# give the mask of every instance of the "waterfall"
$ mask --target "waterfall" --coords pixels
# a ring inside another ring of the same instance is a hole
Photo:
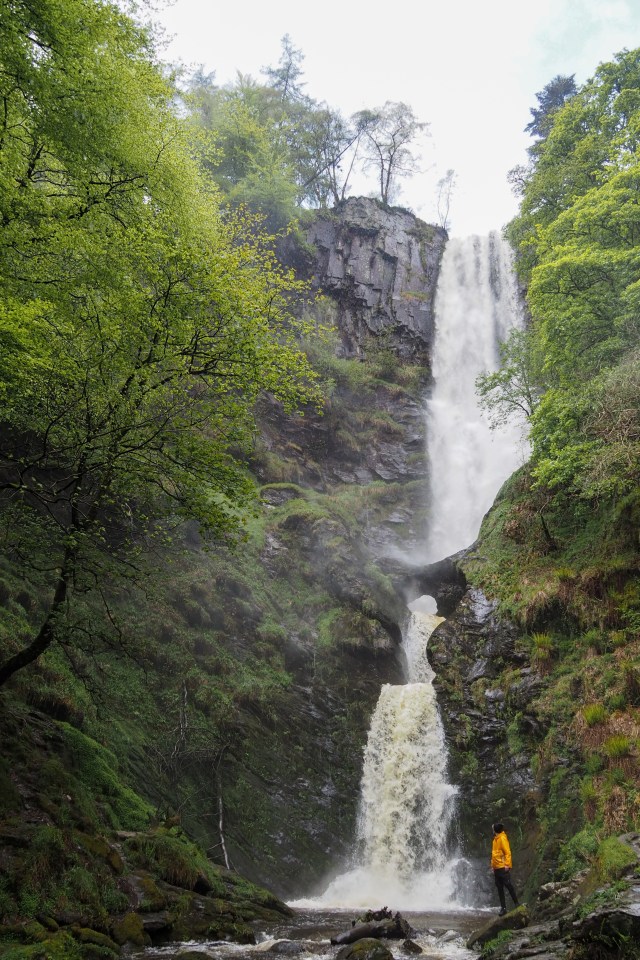
[[[491,430],[486,417],[478,407],[474,383],[479,374],[496,369],[498,362],[498,343],[507,337],[511,329],[522,326],[510,246],[495,232],[486,237],[455,238],[448,241],[441,261],[436,298],[436,330],[432,368],[434,387],[427,405],[427,446],[430,480],[431,518],[426,548],[426,560],[431,563],[471,545],[477,536],[480,524],[505,479],[518,467],[521,461],[521,429],[516,425]]]
[[[368,908],[383,903],[405,910],[428,910],[450,908],[453,895],[453,862],[448,859],[448,842],[456,790],[447,781],[444,735],[432,682],[434,674],[425,655],[428,637],[443,618],[417,611],[411,615],[403,637],[407,684],[401,685],[384,684],[372,719],[365,750],[357,831],[357,866],[334,880],[319,899],[295,901],[292,906]]]
[[[426,651],[428,638],[442,618],[417,610],[417,602],[403,635],[407,684],[383,686],[371,723],[364,755],[354,868],[336,878],[319,898],[294,901],[293,906],[374,908],[384,903],[395,909],[425,911],[452,909],[462,904],[455,876],[461,861],[451,857],[450,838],[456,791],[446,778],[446,746]],[[449,240],[442,259],[436,298],[436,332],[433,361],[434,388],[427,405],[427,424],[431,519],[426,548],[427,561],[439,560],[471,544],[501,484],[518,465],[522,432],[517,427],[492,430],[476,402],[475,383],[478,374],[497,369],[499,342],[522,323],[509,248],[496,232],[489,236]]]

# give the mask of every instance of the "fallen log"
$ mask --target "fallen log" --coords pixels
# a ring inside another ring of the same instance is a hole
[[[348,944],[364,938],[405,939],[409,938],[412,932],[410,925],[398,912],[394,917],[386,920],[355,923],[349,930],[331,939],[331,944],[336,945]]]

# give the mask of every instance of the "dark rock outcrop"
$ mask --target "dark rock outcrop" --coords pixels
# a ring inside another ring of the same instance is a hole
[[[341,338],[347,355],[363,356],[368,338],[384,335],[386,342],[401,359],[427,364],[433,335],[435,290],[440,259],[448,235],[441,228],[426,224],[407,211],[386,208],[372,199],[354,197],[326,215],[319,215],[308,231],[307,239],[318,251],[314,278],[321,291],[338,302]]]
[[[486,870],[491,841],[491,822],[503,818],[508,824],[523,823],[535,792],[535,784],[527,753],[514,751],[514,724],[538,724],[532,704],[538,685],[538,680],[518,644],[519,632],[515,626],[497,615],[496,606],[478,589],[470,587],[447,620],[438,627],[430,639],[428,655],[436,675],[435,682],[450,753],[450,776],[460,786],[459,814],[464,852],[471,859],[478,858],[484,866],[480,878],[488,896],[491,890]],[[514,872],[516,885],[521,884],[523,863],[516,860]],[[502,679],[508,670],[509,682],[506,687]]]

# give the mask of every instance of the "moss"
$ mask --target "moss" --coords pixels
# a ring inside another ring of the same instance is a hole
[[[68,750],[71,766],[81,783],[90,787],[92,791],[104,800],[114,829],[140,829],[146,827],[153,808],[132,790],[121,782],[118,772],[118,762],[114,754],[106,748],[67,723],[59,723]]]
[[[82,833],[75,833],[75,840],[88,852],[106,862],[111,868],[115,874],[119,875],[123,872],[124,864],[122,857],[116,848],[111,844],[102,836],[98,834],[94,835],[90,835]]]
[[[3,960],[41,960],[45,958],[49,960],[88,960],[87,948],[78,943],[67,931],[60,931],[35,944],[23,945],[0,938],[0,954]],[[114,956],[110,951],[109,956]]]
[[[117,943],[105,934],[90,928],[75,926],[71,926],[71,932],[75,939],[84,944],[93,944],[105,948],[106,950],[116,954],[120,953],[119,947]]]
[[[597,851],[595,867],[598,880],[603,883],[611,883],[619,879],[629,867],[636,865],[638,861],[634,850],[616,837],[610,837],[602,842]]]
[[[142,946],[147,944],[151,941],[144,930],[142,918],[137,913],[129,912],[121,919],[112,922],[111,931],[113,939],[117,944],[122,945],[129,943],[138,946]]]
[[[513,938],[513,931],[509,930],[501,930],[494,938],[483,945],[480,954],[481,960],[490,960],[502,954],[507,946]]]

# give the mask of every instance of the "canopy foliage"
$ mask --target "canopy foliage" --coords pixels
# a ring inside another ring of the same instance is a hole
[[[194,162],[190,126],[175,113],[175,89],[156,62],[151,38],[113,3],[90,0],[8,0],[0,24],[0,269],[0,518],[6,543],[25,570],[41,577],[52,598],[35,637],[12,638],[0,674],[0,683],[52,643],[71,607],[74,590],[85,590],[103,561],[157,530],[164,518],[187,517],[215,536],[234,536],[253,488],[237,455],[252,439],[254,402],[260,391],[270,391],[289,408],[320,400],[314,377],[296,339],[306,329],[290,312],[291,301],[305,294],[299,283],[276,263],[271,244],[247,215],[223,210],[218,189]]]
[[[519,271],[527,284],[531,323],[527,349],[537,357],[536,378],[543,396],[531,414],[534,474],[542,484],[591,500],[636,495],[640,476],[640,394],[637,389],[637,355],[640,325],[640,50],[620,52],[611,63],[600,64],[593,78],[546,116],[544,138],[536,143],[528,170],[517,172],[522,194],[521,211],[506,230],[518,252]],[[508,362],[501,371],[508,381]]]
[[[279,230],[300,213],[300,207],[325,207],[335,205],[347,198],[354,170],[374,170],[380,202],[388,205],[398,187],[398,181],[416,169],[411,147],[427,125],[418,121],[408,104],[387,102],[382,108],[360,111],[348,118],[325,103],[316,101],[304,92],[302,52],[293,46],[290,36],[284,35],[279,66],[262,69],[267,83],[261,83],[250,76],[239,74],[234,83],[217,86],[214,75],[196,71],[188,80],[185,101],[194,124],[208,135],[202,142],[202,157],[231,208],[241,203],[264,216],[270,229]]]

